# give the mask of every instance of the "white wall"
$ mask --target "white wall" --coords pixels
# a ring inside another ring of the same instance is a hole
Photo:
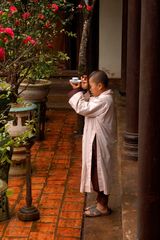
[[[122,28],[122,0],[100,0],[100,18],[99,35],[100,39],[99,46],[99,68],[103,70],[109,70],[110,72],[109,77],[118,78],[122,77],[121,76],[121,50]]]

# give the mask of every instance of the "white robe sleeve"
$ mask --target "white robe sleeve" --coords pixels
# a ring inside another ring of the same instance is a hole
[[[105,112],[107,107],[109,108],[109,103],[108,106],[107,106],[107,102],[102,99],[104,98],[96,97],[91,97],[88,102],[85,99],[82,92],[79,92],[75,94],[69,99],[69,103],[76,112],[77,113],[84,116],[89,117],[93,117],[93,118],[98,116],[104,112]]]

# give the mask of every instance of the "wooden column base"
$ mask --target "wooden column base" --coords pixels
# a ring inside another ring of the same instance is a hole
[[[37,208],[33,206],[29,207],[25,206],[26,207],[22,207],[18,212],[18,216],[19,220],[24,221],[34,221],[39,220],[40,216],[40,214]]]
[[[138,135],[137,133],[133,133],[125,132],[124,137],[124,156],[126,159],[133,160],[137,161],[138,159]]]

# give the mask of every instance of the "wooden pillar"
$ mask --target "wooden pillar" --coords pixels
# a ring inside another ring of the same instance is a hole
[[[121,66],[121,77],[120,90],[120,94],[125,95],[126,93],[126,78],[127,62],[127,33],[128,17],[128,0],[123,0],[122,18],[122,49]]]
[[[138,120],[139,88],[139,79],[140,57],[140,27],[141,5],[141,1],[139,0],[131,0],[129,1],[128,2],[128,29],[127,40],[128,38],[127,47],[127,71],[126,94],[126,129],[124,137],[125,143],[124,141],[124,146],[125,154],[127,157],[127,159],[133,159],[137,160],[138,156]]]
[[[141,39],[141,59],[140,82],[140,87],[139,128],[139,175],[138,214],[138,240],[156,240],[160,239],[160,181],[159,183],[160,175],[160,0],[154,0],[150,1],[146,0],[142,0],[142,16]]]

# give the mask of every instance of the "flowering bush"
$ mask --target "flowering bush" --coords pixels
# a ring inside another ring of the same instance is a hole
[[[70,1],[62,0],[55,1],[45,0],[30,0],[26,1],[18,0],[0,0],[0,77],[10,83],[16,93],[18,93],[18,89],[20,84],[25,78],[34,80],[41,78],[48,77],[55,69],[59,60],[67,60],[68,56],[64,53],[56,51],[54,44],[55,38],[58,34],[62,34],[66,33],[70,36],[74,36],[74,34],[67,31],[67,26],[71,19],[75,11],[75,10],[89,12],[92,10],[92,6],[89,6],[86,1],[77,5],[77,6]],[[27,1],[27,4],[22,3]]]
[[[61,0],[50,3],[52,1],[44,0],[28,0],[28,4],[24,4],[19,0],[12,1],[0,0],[0,74],[1,78],[6,78],[7,82],[11,83],[17,92],[19,85],[24,78],[32,77],[33,79],[39,78],[46,77],[50,72],[54,70],[58,60],[63,60],[67,58],[66,54],[58,52],[54,49],[54,39],[56,35],[65,32],[71,35],[73,34],[66,32],[66,27],[71,18],[73,11],[73,4]]]

